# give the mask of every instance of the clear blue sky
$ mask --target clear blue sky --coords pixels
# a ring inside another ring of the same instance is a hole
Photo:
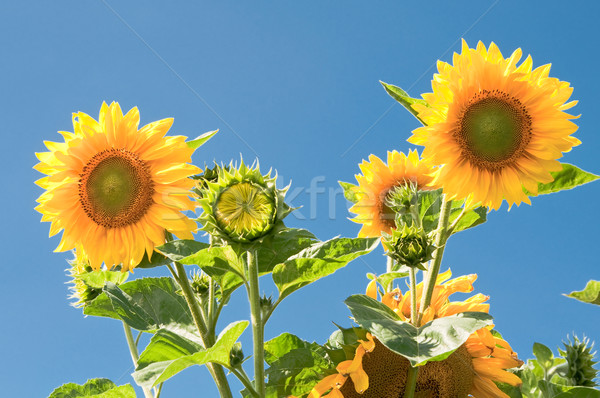
[[[4,397],[44,397],[64,382],[82,383],[89,377],[107,377],[120,384],[132,382],[130,360],[119,321],[83,317],[81,311],[68,306],[65,270],[70,253],[51,253],[60,240],[47,238],[49,227],[33,209],[42,190],[32,183],[42,176],[32,168],[45,140],[60,140],[57,130],[71,130],[71,112],[82,110],[96,118],[102,101],[118,101],[125,110],[138,105],[143,124],[166,117],[175,117],[172,133],[193,136],[218,128],[222,132],[195,154],[195,163],[259,158],[263,168],[273,167],[293,188],[302,188],[291,202],[306,219],[290,215],[288,225],[310,229],[323,240],[338,235],[355,236],[360,228],[348,220],[347,204],[337,190],[337,180],[353,181],[360,161],[372,153],[382,157],[391,149],[407,151],[409,131],[417,127],[417,121],[386,95],[378,80],[397,84],[416,96],[428,91],[437,58],[449,61],[463,36],[470,44],[496,42],[506,56],[518,47],[533,56],[534,66],[552,63],[551,75],[570,82],[575,88],[573,98],[580,101],[573,111],[582,115],[576,135],[583,143],[563,159],[600,174],[598,122],[600,81],[597,77],[600,5],[595,2],[535,2],[507,1],[413,2],[315,1],[189,2],[90,0],[51,1],[7,1],[0,3],[0,107],[2,116],[0,170],[4,187],[0,199],[3,212],[1,234],[4,249],[0,295],[3,306],[3,326],[0,330],[1,378]],[[450,239],[444,266],[451,266],[455,274],[477,273],[476,291],[491,295],[491,312],[499,329],[523,358],[529,357],[535,340],[555,348],[571,332],[600,340],[600,309],[564,297],[560,294],[581,289],[589,278],[600,279],[598,240],[600,182],[563,193],[534,199],[532,205],[492,213],[487,224]],[[287,330],[305,339],[323,342],[334,328],[330,321],[349,326],[349,312],[342,302],[348,295],[365,291],[365,272],[384,272],[384,259],[380,249],[342,270],[288,297],[268,324],[267,339]],[[192,367],[171,380],[164,389],[163,398],[217,397],[206,370]],[[248,309],[240,290],[225,311],[222,323],[249,318]],[[307,190],[313,180],[326,190],[312,204]],[[167,274],[163,271],[138,271],[135,276]],[[243,335],[246,352],[250,353],[250,331]],[[276,293],[265,281],[264,293]]]

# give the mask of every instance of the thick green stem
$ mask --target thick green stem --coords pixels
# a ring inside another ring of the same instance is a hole
[[[253,346],[254,368],[254,375],[255,389],[260,397],[265,397],[264,368],[264,324],[262,320],[260,298],[258,274],[258,263],[256,257],[256,252],[251,248],[247,253],[248,293],[250,303],[252,330],[253,328]]]
[[[408,371],[407,380],[405,390],[403,397],[404,398],[412,398],[415,396],[415,392],[418,372],[419,368],[417,367],[413,367],[411,366]]]
[[[123,325],[128,346],[131,356],[134,367],[138,367],[139,354],[137,349],[137,345],[133,337],[131,328],[123,321]],[[154,398],[154,396],[150,390],[150,389],[143,387],[142,388],[145,398]]]
[[[435,250],[431,264],[425,276],[423,293],[420,304],[418,323],[420,323],[420,319],[430,303],[438,274],[440,269],[446,242],[449,236],[448,231],[449,220],[451,209],[451,201],[447,201],[444,194],[441,199],[442,203],[440,211],[440,217],[438,221],[438,226],[435,239],[435,245],[437,249]]]
[[[417,286],[416,279],[416,274],[417,270],[413,267],[410,267],[410,283],[411,305],[411,323],[416,326],[418,326],[417,320],[418,320],[417,298],[417,294],[416,287]]]
[[[254,386],[243,369],[244,368],[238,367],[240,368],[231,368],[230,370],[242,383],[250,393],[253,397],[261,398],[256,391],[255,392]]]
[[[184,268],[182,264],[175,262],[176,275],[184,296],[192,315],[195,324],[197,328],[205,348],[211,347],[214,343],[214,339],[208,333],[207,327],[203,320],[200,308],[193,292]],[[207,366],[213,378],[222,398],[233,398],[225,373],[222,366],[214,363],[208,363]]]

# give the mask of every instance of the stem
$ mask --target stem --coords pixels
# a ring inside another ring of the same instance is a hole
[[[244,368],[238,367],[240,368],[231,368],[230,370],[242,383],[254,397],[260,398],[260,397],[256,391],[252,383],[243,369]]]
[[[434,253],[432,262],[425,276],[423,293],[420,305],[419,314],[417,321],[420,323],[420,318],[429,305],[430,304],[437,277],[439,273],[445,247],[445,244],[449,236],[448,231],[449,218],[451,210],[451,202],[446,200],[445,194],[442,197],[442,203],[440,211],[440,216],[435,240],[435,244],[437,248]]]
[[[248,293],[250,304],[253,335],[254,369],[255,389],[260,398],[265,396],[264,369],[264,323],[262,323],[258,274],[258,264],[255,251],[251,249],[247,251]]]
[[[199,305],[194,295],[183,265],[175,261],[176,278],[179,283],[186,301],[191,312],[195,324],[197,328],[204,347],[206,348],[210,347],[214,343],[207,333],[208,331],[206,325],[203,321]],[[222,398],[233,398],[225,373],[222,366],[214,363],[207,363],[207,366],[216,384]]]
[[[419,316],[417,308],[417,296],[416,285],[417,287],[416,278],[416,270],[414,267],[410,267],[410,281],[411,303],[411,323],[416,326],[419,326],[417,322]]]
[[[386,272],[389,273],[389,272],[393,272],[394,266],[394,261],[392,257],[388,256],[387,257],[386,268]],[[392,290],[393,286],[393,280],[390,280],[390,281],[387,286],[383,286],[385,293],[389,293]]]
[[[420,369],[417,367],[413,367],[411,366],[408,371],[407,380],[407,381],[403,398],[413,398],[415,394],[416,385],[418,370]]]
[[[136,343],[134,340],[131,328],[123,321],[123,325],[125,333],[126,339],[134,366],[136,369],[138,365],[139,356]],[[142,387],[142,389],[146,398],[154,398],[152,392],[147,387]]]

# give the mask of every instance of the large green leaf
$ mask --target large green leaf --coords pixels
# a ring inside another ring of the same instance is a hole
[[[216,130],[207,132],[203,134],[192,140],[186,142],[187,146],[195,150],[197,149],[205,143],[216,134],[219,130],[218,129]]]
[[[121,319],[130,326],[136,329],[150,332],[162,328],[172,330],[193,332],[195,329],[192,317],[184,297],[177,293],[178,287],[171,278],[162,278],[144,278],[125,283],[120,286],[109,284],[104,288],[104,292],[92,301],[84,309],[84,314],[89,315]]]
[[[102,378],[88,380],[84,385],[80,385],[73,383],[64,384],[53,391],[48,398],[136,398],[135,390],[130,384],[118,386],[110,380]]]
[[[584,171],[571,164],[562,163],[563,169],[560,171],[550,173],[555,178],[552,182],[544,184],[538,184],[538,194],[547,194],[569,189],[597,180],[600,176]]]
[[[265,359],[270,366],[266,371],[268,378],[267,387],[268,391],[267,396],[276,398],[290,395],[301,396],[308,393],[321,378],[335,367],[334,363],[329,357],[326,349],[316,343],[309,343],[289,333],[285,333],[265,343]]]
[[[344,197],[349,201],[353,203],[357,203],[359,199],[358,196],[358,186],[353,184],[341,181],[338,181],[339,185],[341,186],[344,191]]]
[[[564,296],[573,298],[583,302],[598,305],[600,305],[600,281],[590,280],[582,291],[574,291],[569,294]]]
[[[413,366],[423,365],[429,361],[438,361],[446,358],[466,341],[469,336],[477,330],[492,324],[492,318],[489,314],[478,312],[467,312],[436,319],[420,327],[416,327],[409,323],[401,320],[397,314],[384,304],[365,295],[353,295],[344,301],[352,313],[356,322],[371,333],[388,348],[408,359]]]
[[[331,274],[343,267],[357,257],[373,250],[378,244],[378,238],[335,238],[328,241],[315,243],[293,256],[282,264],[277,265],[273,270],[272,277],[279,291],[280,300],[302,287]]]
[[[191,255],[196,253],[201,250],[210,247],[207,243],[200,242],[193,240],[174,240],[154,249],[168,258],[172,261],[180,261],[185,258]]]
[[[318,239],[309,231],[304,229],[284,228],[269,234],[260,244],[256,246],[256,257],[259,267],[259,274],[263,275],[271,272],[275,266],[284,262],[304,249],[316,243]]]
[[[398,87],[384,82],[380,81],[387,93],[404,107],[423,124],[425,124],[418,116],[418,112],[412,108],[412,104],[420,104],[426,106],[428,106],[427,102],[422,99],[418,99],[410,97],[405,91]]]
[[[188,367],[194,365],[204,365],[211,362],[229,367],[230,353],[233,346],[248,325],[248,321],[237,321],[227,326],[221,333],[212,347],[204,349],[198,340],[193,336],[185,336],[162,329],[153,336],[149,344],[140,356],[136,370],[133,374],[135,380],[140,386],[152,387],[167,380]]]

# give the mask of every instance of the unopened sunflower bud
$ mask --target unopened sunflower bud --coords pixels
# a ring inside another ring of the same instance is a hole
[[[261,296],[260,301],[261,315],[261,319],[265,319],[266,316],[271,313],[271,312],[273,308],[273,302],[272,297]]]
[[[243,362],[244,358],[244,354],[243,352],[241,343],[237,342],[233,345],[229,355],[230,366],[234,368],[240,366]]]
[[[191,282],[191,286],[194,293],[200,296],[204,296],[208,294],[210,286],[210,279],[208,275],[195,271],[192,275]]]
[[[261,174],[258,165],[254,167],[248,167],[242,162],[239,168],[232,166],[219,168],[216,182],[205,181],[206,187],[200,190],[199,201],[204,213],[199,218],[203,225],[203,230],[227,242],[249,243],[259,240],[268,234],[291,210],[284,202],[286,189],[280,190],[275,187],[276,177],[271,177],[270,172],[265,175]]]
[[[412,183],[408,183],[396,187],[387,194],[385,202],[388,207],[400,216],[410,214],[412,207],[417,205],[418,197],[418,189],[416,184]]]
[[[569,338],[566,343],[564,341],[565,351],[559,349],[560,354],[567,360],[568,366],[565,376],[569,382],[571,386],[597,387],[595,380],[598,375],[598,370],[593,367],[598,362],[594,361],[595,352],[592,352],[594,344],[590,343],[589,339],[584,337],[581,341],[575,335],[572,342]]]
[[[435,250],[435,246],[432,242],[430,237],[421,229],[414,226],[405,225],[401,228],[392,230],[392,234],[385,234],[383,238],[384,245],[387,249],[386,255],[395,260],[398,264],[421,269],[425,270],[424,263],[432,259],[432,255]]]

